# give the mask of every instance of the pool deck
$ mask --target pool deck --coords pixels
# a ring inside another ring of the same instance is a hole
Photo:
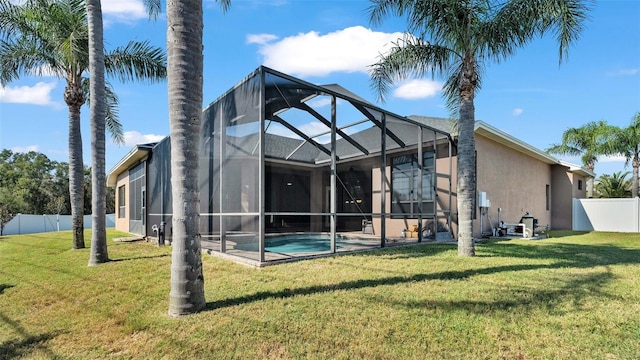
[[[227,241],[227,251],[223,253],[219,251],[220,247],[220,242],[216,240],[203,239],[201,242],[203,251],[211,255],[238,263],[253,267],[262,267],[303,260],[355,253],[358,252],[379,250],[385,248],[400,246],[411,246],[425,244],[436,244],[449,243],[456,244],[455,240],[447,239],[439,240],[429,239],[418,242],[418,238],[405,238],[399,237],[387,238],[383,248],[381,242],[380,236],[363,234],[360,232],[351,232],[347,233],[341,232],[341,236],[353,237],[350,239],[342,239],[338,241],[339,249],[335,252],[331,251],[284,253],[265,251],[265,257],[263,262],[259,261],[257,252],[235,249],[232,241]]]

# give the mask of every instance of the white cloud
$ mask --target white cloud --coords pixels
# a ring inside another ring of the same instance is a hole
[[[331,104],[331,98],[327,97],[322,97],[320,98],[316,98],[309,101],[307,103],[309,106],[316,109],[328,106],[332,105]],[[341,99],[338,99],[337,104],[341,103]]]
[[[39,82],[32,87],[26,86],[8,87],[0,86],[0,102],[11,103],[18,103],[38,105],[57,105],[51,101],[51,92],[56,86],[57,82]]]
[[[515,116],[519,116],[525,111],[521,108],[516,108],[512,111],[512,115]]]
[[[275,35],[271,34],[249,34],[246,38],[246,43],[249,44],[255,44],[264,45],[277,39],[279,38]]]
[[[38,145],[27,145],[29,146],[25,146],[21,147],[21,146],[11,148],[11,151],[15,153],[26,153],[31,151],[38,152]]]
[[[436,81],[425,79],[417,79],[404,82],[398,86],[398,88],[392,93],[396,97],[406,99],[418,99],[430,97],[435,96],[442,88],[442,83]]]
[[[391,42],[396,41],[404,36],[401,32],[391,33],[375,32],[361,26],[356,26],[322,35],[315,31],[295,35],[284,38],[276,42],[271,41],[260,44],[259,52],[264,58],[262,62],[265,65],[295,76],[325,76],[335,72],[357,72],[368,73],[368,67],[376,62],[380,53],[391,46]],[[268,39],[265,33],[252,40]]]
[[[303,124],[299,126],[296,127],[305,134],[309,135],[310,136],[314,136],[321,133],[327,132],[327,131],[331,129],[329,128],[325,125],[319,122],[308,122],[310,123]]]
[[[610,73],[610,75],[617,76],[633,76],[637,75],[640,71],[640,69],[636,68],[631,68],[629,69],[623,69],[613,72]]]
[[[136,131],[124,131],[124,138],[125,146],[134,146],[138,144],[143,144],[148,143],[157,142],[161,140],[165,137],[164,135],[148,134],[142,134]]]
[[[148,19],[149,17],[148,13],[142,1],[140,0],[110,0],[106,1],[102,1],[102,10],[106,20],[104,21],[123,22],[127,23],[142,19]]]

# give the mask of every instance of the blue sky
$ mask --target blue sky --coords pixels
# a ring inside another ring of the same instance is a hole
[[[551,36],[536,40],[503,63],[487,65],[482,88],[476,96],[476,118],[485,122],[539,149],[544,149],[561,140],[562,132],[568,128],[581,126],[590,121],[603,120],[620,127],[627,126],[634,114],[640,111],[640,0],[605,0],[597,2],[580,40],[571,48],[568,59],[559,66],[557,45]],[[406,25],[401,19],[389,18],[380,26],[372,27],[365,12],[370,3],[364,0],[235,0],[226,13],[222,13],[215,2],[205,0],[204,57],[204,107],[262,64],[316,84],[337,83],[371,102],[377,103],[375,94],[370,87],[366,66],[375,62],[377,54],[399,37]],[[52,77],[35,78],[26,76],[0,89],[0,148],[21,152],[32,150],[39,151],[56,161],[68,161],[68,112],[63,100],[65,80]],[[166,82],[155,84],[133,83],[123,84],[111,79],[120,99],[120,120],[125,131],[126,145],[118,147],[107,138],[107,172],[136,144],[160,140],[169,133]],[[149,40],[152,44],[164,48],[166,40],[166,22],[162,15],[157,21],[149,21],[140,0],[102,0],[105,23],[105,47],[109,49],[126,44],[130,40]],[[441,92],[442,79],[413,79],[398,84],[381,107],[401,115],[449,116]],[[598,175],[626,170],[623,159],[601,158],[595,171]],[[84,152],[85,164],[90,165],[88,110],[86,105],[82,110]],[[568,161],[579,164],[580,159],[564,157]]]

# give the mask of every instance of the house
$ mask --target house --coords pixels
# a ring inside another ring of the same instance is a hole
[[[572,198],[586,198],[586,183],[588,179],[595,177],[595,174],[579,166],[562,161],[482,121],[475,122],[477,193],[486,193],[486,198],[490,200],[490,206],[483,211],[489,216],[484,216],[484,221],[474,221],[474,236],[492,231],[490,224],[502,221],[509,223],[517,223],[524,214],[529,213],[537,219],[539,226],[560,230],[572,230]],[[408,116],[414,120],[453,133],[452,122],[442,119],[419,116]],[[480,214],[476,214],[476,219],[480,219]]]
[[[396,244],[454,238],[457,230],[455,181],[456,145],[448,120],[416,116],[404,117],[382,109],[337,85],[315,85],[265,67],[260,67],[204,109],[200,137],[200,225],[203,247],[216,255],[233,256],[259,266],[292,258],[380,247]],[[525,211],[554,228],[570,227],[571,197],[584,197],[583,189],[573,189],[592,174],[576,166],[564,163],[482,122],[476,122],[478,193],[491,199],[492,206],[476,212],[474,235],[480,236],[499,220],[518,221]],[[158,143],[138,145],[108,173],[107,184],[116,188],[117,229],[145,236],[157,236],[163,228],[166,239],[171,239],[170,141],[168,137]]]

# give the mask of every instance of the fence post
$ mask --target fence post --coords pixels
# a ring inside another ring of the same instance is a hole
[[[640,198],[637,197],[633,200],[635,201],[635,205],[636,215],[634,221],[635,219],[635,224],[636,232],[640,233]]]

